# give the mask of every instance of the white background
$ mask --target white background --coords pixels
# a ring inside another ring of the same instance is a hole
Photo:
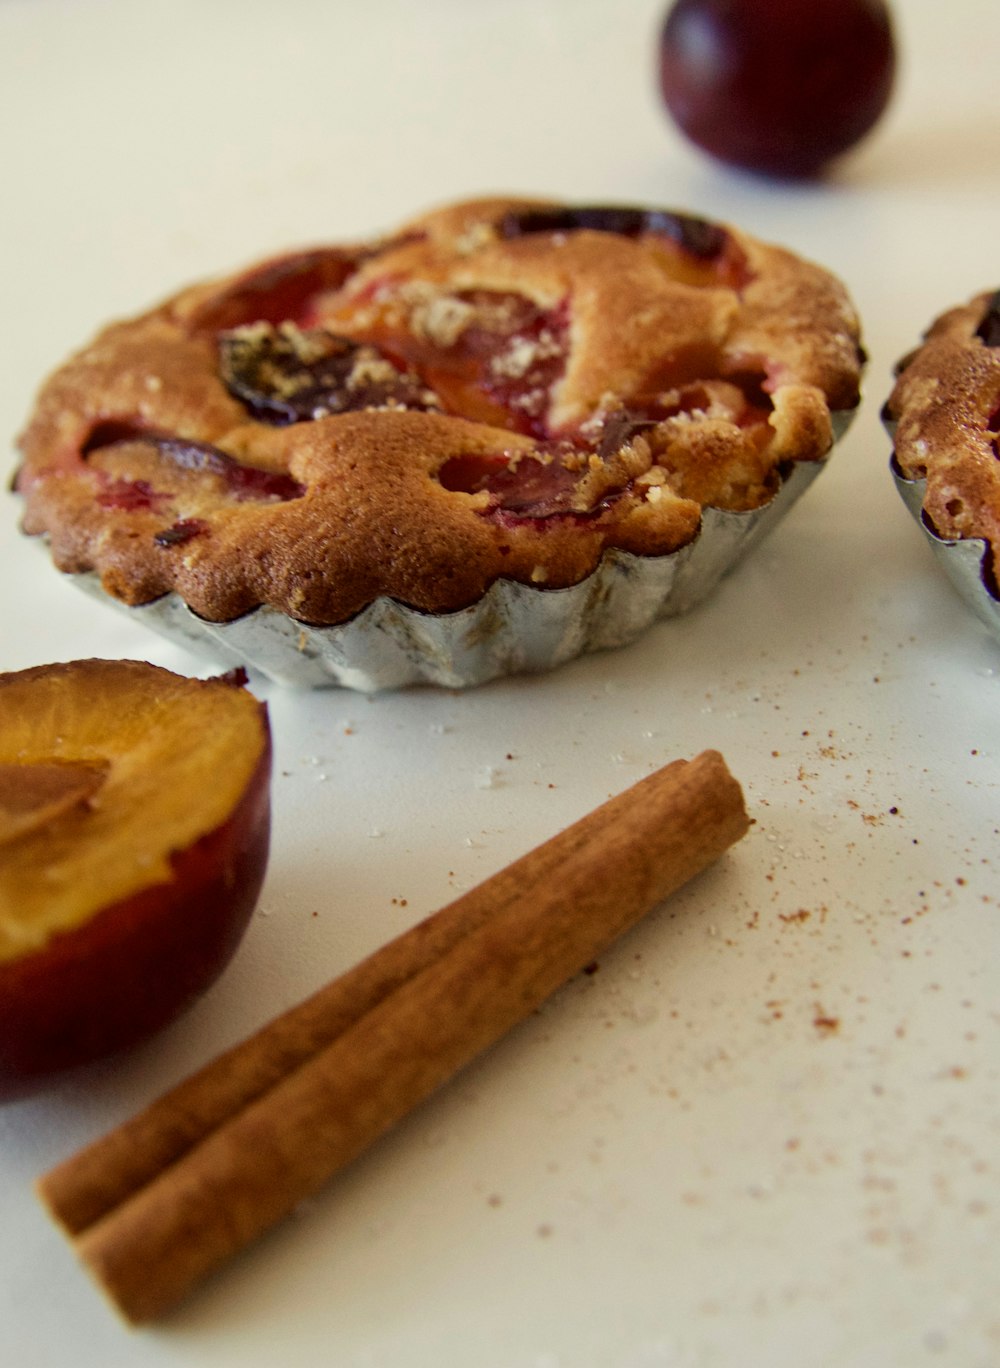
[[[187,282],[289,247],[372,234],[442,200],[496,191],[667,205],[731,221],[820,261],[844,277],[863,316],[870,357],[862,414],[826,472],[758,554],[700,611],[657,627],[630,649],[461,695],[423,690],[368,699],[337,691],[301,696],[266,687],[276,740],[275,828],[268,884],[238,958],[202,1004],[153,1044],[0,1112],[0,1363],[21,1368],[288,1364],[367,1368],[987,1368],[1000,1363],[996,861],[1000,726],[1000,652],[943,579],[892,486],[878,414],[895,362],[938,310],[999,283],[1000,9],[992,0],[903,0],[896,6],[903,58],[895,102],[877,133],[822,186],[779,186],[713,167],[679,137],[659,109],[653,72],[659,5],[609,0],[322,0],[0,0],[0,431],[10,447],[41,377],[110,317],[132,313]],[[657,765],[716,746],[744,785],[756,823],[753,834],[326,1190],[154,1331],[125,1331],[32,1196],[36,1176],[328,977]],[[0,527],[0,668],[89,655],[138,656],[194,674],[207,668],[77,593],[17,531],[17,501],[4,494]]]

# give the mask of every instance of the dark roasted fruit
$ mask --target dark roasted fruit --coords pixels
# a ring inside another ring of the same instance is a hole
[[[311,325],[314,302],[326,291],[339,288],[357,266],[356,257],[341,250],[326,248],[292,254],[264,263],[234,280],[220,293],[214,295],[193,310],[186,324],[193,331],[211,333],[259,322],[280,323],[291,320],[304,327]]]
[[[539,449],[537,454],[521,455],[517,460],[502,454],[495,457],[467,456],[453,458],[441,469],[440,478],[445,488],[471,493],[484,492],[489,495],[488,513],[500,512],[519,518],[541,519],[568,513],[585,514],[591,510],[578,506],[578,488],[580,481],[580,466],[586,458],[574,448],[560,449],[554,446],[548,450]]]
[[[1000,347],[1000,289],[991,296],[976,334],[988,347]]]
[[[507,239],[537,232],[563,232],[582,229],[614,233],[630,237],[652,234],[665,237],[694,256],[707,259],[715,258],[724,250],[727,240],[725,232],[720,226],[696,216],[668,211],[619,206],[579,206],[555,210],[532,210],[509,214],[501,224],[501,234]]]
[[[170,500],[176,492],[171,475],[207,476],[217,480],[235,500],[282,501],[302,497],[305,488],[287,474],[245,465],[212,444],[172,436],[147,429],[142,424],[123,419],[104,421],[94,426],[80,453],[97,471],[100,482],[96,498],[102,506],[122,509],[155,508]],[[143,469],[163,479],[171,487],[159,490],[146,478],[128,475],[114,469],[102,469],[102,460],[117,452],[144,455]]]
[[[224,333],[219,338],[221,376],[232,395],[246,404],[254,418],[271,424],[283,425],[361,409],[394,407],[424,410],[437,407],[436,398],[414,372],[399,367],[376,347],[341,337],[322,329],[304,331],[288,323],[280,327],[262,323]]]

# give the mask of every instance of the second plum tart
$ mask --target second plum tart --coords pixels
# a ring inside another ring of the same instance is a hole
[[[919,345],[898,363],[896,383],[882,413],[893,439],[892,470],[900,495],[922,527],[939,562],[976,615],[1000,637],[1000,291],[984,291],[940,314],[927,329]]]

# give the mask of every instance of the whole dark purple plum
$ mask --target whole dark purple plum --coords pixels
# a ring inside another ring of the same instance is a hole
[[[877,122],[889,102],[896,69],[896,44],[891,14],[885,0],[676,0],[666,15],[660,35],[660,86],[664,102],[679,127],[695,144],[722,161],[771,176],[806,178],[817,175],[832,159],[854,146]]]

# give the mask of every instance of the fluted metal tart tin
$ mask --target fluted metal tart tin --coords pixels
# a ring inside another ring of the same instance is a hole
[[[698,535],[689,544],[666,556],[645,557],[610,549],[590,576],[569,588],[551,589],[500,579],[475,604],[455,612],[431,615],[382,596],[349,621],[334,625],[310,625],[264,605],[230,622],[212,622],[197,616],[176,593],[139,606],[127,606],[105,592],[96,573],[72,574],[73,583],[143,626],[225,668],[240,665],[282,685],[298,688],[342,687],[367,693],[422,684],[457,689],[479,685],[501,676],[548,671],[584,653],[621,647],[635,640],[657,620],[685,613],[709,597],[722,580],[788,511],[826,464],[821,461],[794,464],[767,505],[743,513],[705,508]],[[833,414],[835,437],[843,436],[854,411]]]
[[[1000,640],[1000,602],[993,587],[988,569],[989,545],[983,538],[946,539],[938,535],[924,513],[926,479],[909,479],[902,473],[894,455],[890,463],[890,469],[898,491],[904,503],[922,530],[939,564],[965,602],[982,623]],[[891,435],[895,426],[887,421],[887,427]]]

